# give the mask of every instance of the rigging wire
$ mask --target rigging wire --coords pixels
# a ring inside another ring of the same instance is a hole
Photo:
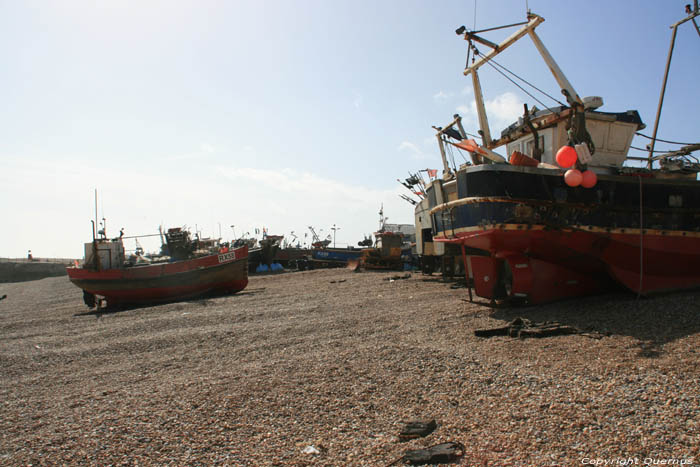
[[[447,152],[452,163],[453,168],[456,172],[457,170],[457,168],[454,156],[454,152],[452,148],[451,144],[446,144]]]
[[[506,67],[500,64],[493,59],[489,60],[497,66],[519,79],[539,92],[544,95],[563,106],[567,106],[564,103],[542,90],[537,87],[523,78],[511,71]]]
[[[461,149],[455,146],[457,154],[465,161],[463,162],[468,162],[468,161],[463,152]],[[450,148],[450,152],[454,151],[453,146],[452,145],[448,145]],[[454,152],[452,156],[453,158],[453,162],[454,160]]]
[[[648,154],[649,150],[650,149],[646,148],[641,148],[633,146],[630,146],[630,149],[634,149],[640,151],[647,152]],[[657,153],[664,153],[671,152],[671,150],[655,150],[652,152]]]
[[[658,138],[656,138],[656,141],[671,144],[686,145],[690,145],[697,144],[699,143],[687,143],[677,142],[665,140]],[[649,139],[653,139],[652,137],[645,135],[639,132],[636,132],[635,134],[642,137]]]
[[[488,64],[508,80],[522,91],[533,99],[545,108],[547,108],[546,104],[545,104],[513,80],[492,64],[491,65],[491,60],[487,60],[486,63]]]

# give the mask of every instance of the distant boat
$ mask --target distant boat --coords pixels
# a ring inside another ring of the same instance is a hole
[[[121,236],[114,239],[107,239],[103,232],[91,242],[85,244],[85,256],[82,266],[77,263],[67,269],[70,281],[83,290],[85,303],[90,308],[101,305],[104,299],[109,307],[130,304],[141,304],[174,301],[210,294],[226,294],[241,291],[247,286],[248,280],[247,262],[248,258],[248,245],[230,249],[225,245],[219,245],[218,241],[191,239],[189,233],[179,228],[169,229],[165,236],[167,243],[163,245],[163,253],[167,254],[150,259],[139,252],[126,258]]]
[[[312,250],[312,267],[344,267],[352,260],[357,260],[362,256],[364,249],[342,248],[317,248]]]

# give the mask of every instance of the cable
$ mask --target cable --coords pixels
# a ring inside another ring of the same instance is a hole
[[[490,61],[507,72],[511,74],[536,90],[556,102],[563,106],[567,106],[564,103],[552,96],[538,88],[523,78],[511,71],[506,67],[500,64],[493,59],[488,61]]]
[[[475,50],[474,53],[476,55],[480,55],[484,60],[509,81],[514,84],[519,88],[526,94],[534,99],[545,108],[548,108],[544,103],[528,92],[521,86],[501,72],[498,68],[500,68],[504,70],[517,78],[521,81],[542,94],[548,97],[560,105],[567,106],[563,102],[556,98],[548,94],[530,82],[514,73],[504,66],[502,65],[492,58],[488,59],[483,55],[477,53],[479,52]]]
[[[454,154],[452,148],[450,144],[447,144],[446,146],[449,157],[452,163],[453,169],[454,167],[455,172],[457,171],[456,162],[455,164]]]
[[[649,150],[650,149],[636,147],[634,146],[630,146],[630,149],[634,149],[640,151],[647,152],[648,154]],[[657,153],[665,153],[671,151],[669,150],[655,150],[652,152]]]
[[[475,55],[481,55],[485,62],[491,66],[495,70],[517,87],[545,108],[548,106],[542,102],[505,74],[495,66],[491,63],[492,59],[486,59],[486,57],[480,54],[476,48],[474,51]]]
[[[662,142],[670,144],[686,145],[690,145],[697,144],[699,143],[685,143],[669,141],[657,138],[656,137],[656,141]],[[635,133],[635,134],[651,140],[653,138],[638,132]]]

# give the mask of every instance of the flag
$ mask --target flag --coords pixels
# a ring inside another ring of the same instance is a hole
[[[433,178],[437,176],[437,170],[435,169],[427,169],[428,176],[431,178]]]

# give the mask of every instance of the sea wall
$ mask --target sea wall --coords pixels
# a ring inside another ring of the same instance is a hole
[[[52,277],[66,275],[66,269],[67,264],[54,262],[42,262],[38,261],[32,262],[0,262],[0,283],[13,282],[19,282],[36,280],[48,277]]]

